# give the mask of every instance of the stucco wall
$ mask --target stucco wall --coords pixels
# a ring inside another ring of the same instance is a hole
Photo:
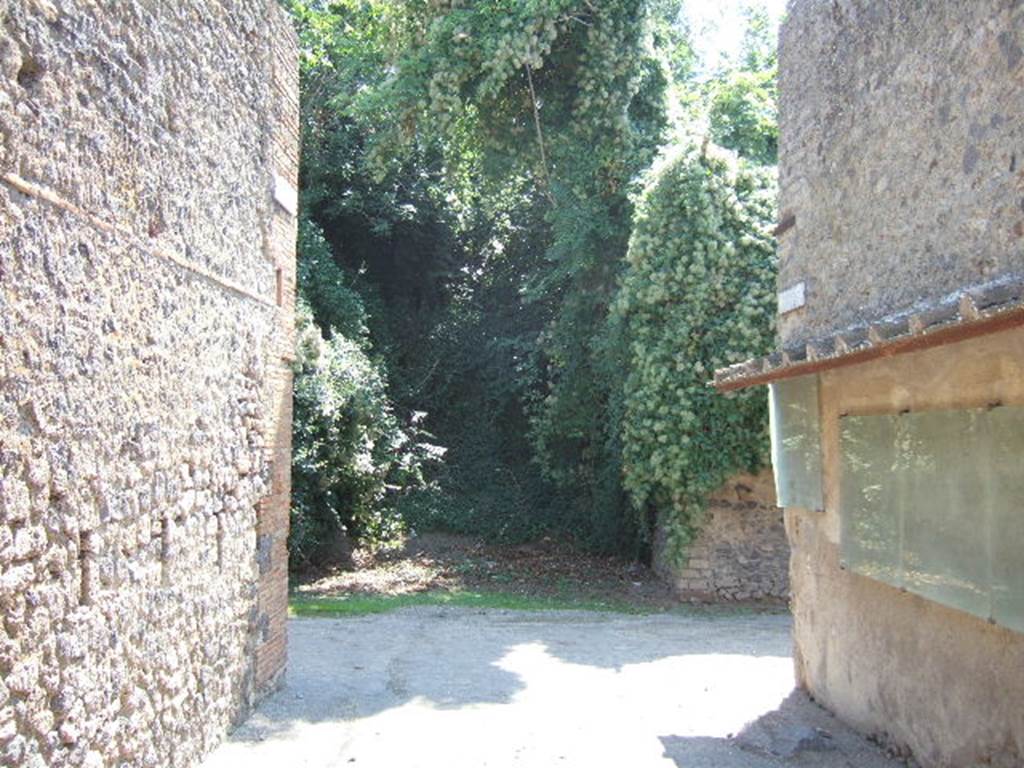
[[[1019,119],[1024,88],[1024,4],[1007,0],[934,1],[910,0],[791,0],[780,41],[780,220],[795,216],[795,224],[780,234],[780,291],[805,281],[807,305],[780,318],[782,341],[793,344],[1009,273],[1024,273],[1024,121]]]
[[[656,538],[654,566],[659,575],[671,584],[679,596],[685,599],[721,602],[771,598],[784,599],[788,597],[789,547],[783,522],[783,511],[776,506],[773,476],[769,468],[757,475],[741,474],[732,478],[710,496],[700,533],[688,548],[685,564],[676,566],[665,555],[663,530],[659,527]]]
[[[7,766],[188,766],[220,739],[230,722],[278,679],[283,665],[290,398],[295,222],[287,194],[276,203],[272,191],[296,184],[297,49],[281,9],[266,0],[92,3],[85,0],[24,0],[0,9],[0,611],[0,764]]]
[[[890,413],[913,410],[979,407],[998,401],[1008,405],[1024,405],[1024,328],[974,340],[821,374],[821,397],[825,513],[786,509],[787,530],[794,550],[791,565],[797,678],[818,700],[856,726],[912,753],[925,766],[996,766],[1007,768],[1024,765],[1024,636],[839,568],[839,414]]]
[[[806,282],[807,305],[780,318],[782,342],[791,345],[988,281],[1024,273],[1024,124],[1019,118],[1024,92],[1024,4],[1007,0],[947,1],[791,0],[780,43],[780,255],[779,289]],[[902,411],[1024,404],[1024,329],[1019,328],[969,341],[822,372],[820,395],[825,512],[786,509],[786,527],[792,548],[791,581],[797,678],[816,698],[847,721],[914,755],[925,767],[1024,766],[1024,636],[840,568],[839,449],[840,414],[895,413]]]

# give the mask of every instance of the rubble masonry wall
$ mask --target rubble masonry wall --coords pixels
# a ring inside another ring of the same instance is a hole
[[[0,764],[7,766],[189,766],[215,745],[233,721],[278,680],[284,665],[288,514],[298,97],[296,40],[283,11],[267,0],[92,3],[85,0],[22,0],[0,9],[0,611]]]

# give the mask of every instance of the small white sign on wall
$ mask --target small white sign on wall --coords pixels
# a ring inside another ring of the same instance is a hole
[[[805,306],[806,298],[805,282],[802,281],[778,293],[778,314],[782,315]]]
[[[297,215],[297,190],[286,179],[276,173],[274,176],[274,200],[285,210],[293,216]]]

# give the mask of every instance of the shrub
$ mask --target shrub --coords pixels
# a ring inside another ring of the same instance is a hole
[[[369,356],[369,342],[361,319],[365,313],[359,295],[339,279],[330,285],[331,307],[336,318],[344,307],[346,326],[357,335],[353,338],[328,325],[328,334],[315,322],[313,311],[304,296],[308,285],[302,277],[310,274],[309,255],[322,255],[326,246],[315,227],[305,223],[300,238],[300,296],[297,309],[297,360],[295,366],[293,435],[293,499],[289,545],[294,566],[325,565],[344,558],[352,538],[371,545],[394,539],[403,526],[394,504],[399,489],[414,489],[423,484],[423,465],[443,455],[444,450],[426,441],[427,435],[420,428],[422,413],[413,413],[404,422],[397,417],[388,394],[384,363]],[[340,270],[333,262],[320,264],[321,270]]]
[[[707,495],[737,469],[755,470],[764,460],[766,447],[766,410],[764,394],[756,391],[723,398],[708,385],[715,369],[767,351],[772,341],[775,259],[772,235],[774,183],[766,171],[737,163],[734,157],[712,147],[703,151],[692,147],[662,162],[651,174],[649,185],[639,201],[627,258],[628,268],[612,310],[627,368],[622,435],[625,486],[641,515],[657,509],[667,525],[670,554],[681,555],[699,523]]]

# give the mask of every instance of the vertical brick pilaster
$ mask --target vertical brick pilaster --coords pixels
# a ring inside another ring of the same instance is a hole
[[[292,363],[294,359],[294,321],[296,278],[295,258],[299,137],[299,86],[297,41],[286,14],[271,0],[268,5],[271,47],[268,64],[270,110],[267,142],[269,211],[266,242],[266,258],[274,266],[275,294],[279,306],[277,339],[268,361],[269,411],[266,415],[267,457],[270,470],[268,495],[260,503],[257,530],[258,592],[255,630],[255,687],[257,696],[275,687],[280,680],[285,667],[288,582],[287,538],[289,525],[292,410]]]

